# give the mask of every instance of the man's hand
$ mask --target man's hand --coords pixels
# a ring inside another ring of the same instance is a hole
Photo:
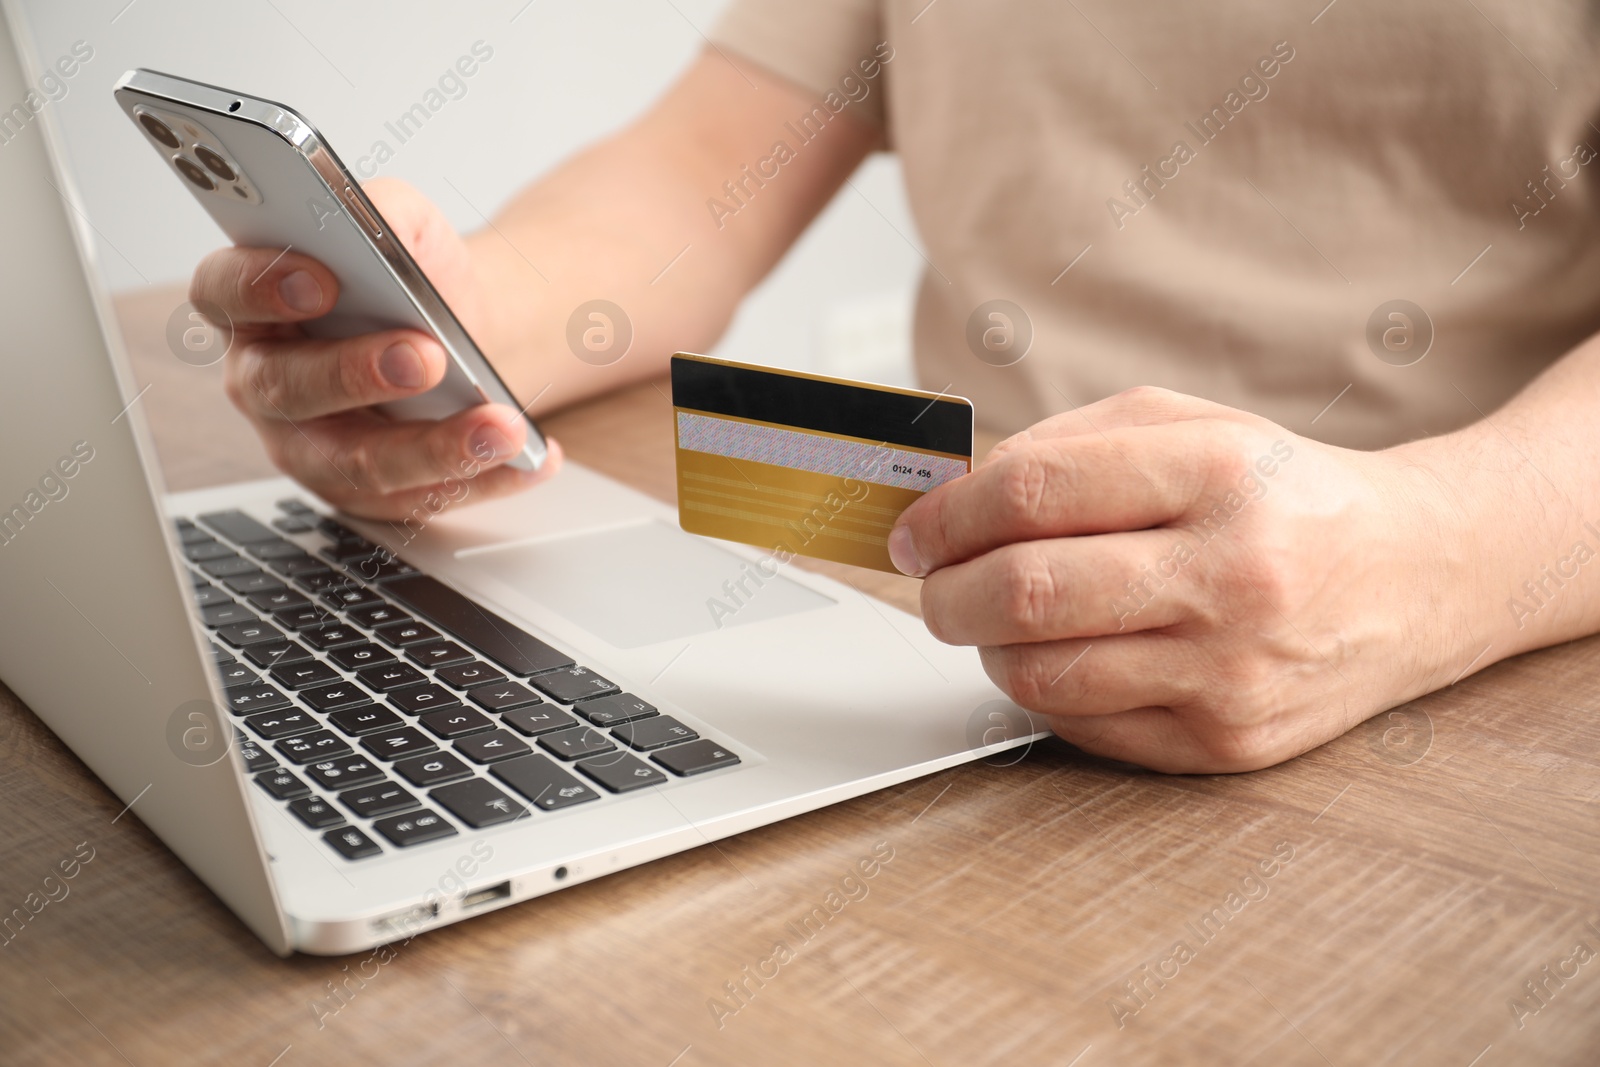
[[[1274,764],[1331,739],[1369,716],[1446,683],[1466,635],[1441,631],[1439,619],[1464,553],[1440,539],[1455,500],[1436,480],[1397,454],[1347,451],[1310,441],[1254,415],[1162,390],[1144,387],[1048,420],[1004,442],[972,474],[934,490],[905,511],[891,537],[891,552],[901,570],[927,576],[921,596],[926,624],[941,641],[979,646],[988,675],[1023,707],[1049,716],[1058,735],[1088,751],[1171,772],[1241,771]]]
[[[538,473],[526,472],[502,465],[522,448],[528,429],[518,411],[502,405],[482,405],[438,421],[396,421],[375,410],[375,405],[424,393],[443,379],[448,359],[437,341],[414,330],[394,330],[336,340],[309,339],[298,324],[329,312],[338,297],[338,282],[324,265],[300,254],[269,249],[231,248],[216,251],[200,264],[191,283],[190,300],[213,302],[230,316],[236,332],[225,370],[229,398],[253,422],[274,464],[328,501],[357,516],[396,519],[410,514],[432,494],[454,502],[488,499],[520,490],[557,470],[561,454],[552,441],[551,457]],[[479,295],[467,247],[432,203],[403,183],[379,180],[365,189],[407,249],[471,332],[480,318]]]

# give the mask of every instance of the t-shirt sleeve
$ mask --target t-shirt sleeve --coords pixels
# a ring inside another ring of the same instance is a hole
[[[848,76],[867,83],[872,91],[850,107],[854,115],[884,124],[882,79],[875,51],[884,40],[878,0],[733,0],[709,35],[715,46],[748,59],[765,69],[821,97],[840,90],[841,82]],[[874,74],[870,79],[863,76],[868,69]]]

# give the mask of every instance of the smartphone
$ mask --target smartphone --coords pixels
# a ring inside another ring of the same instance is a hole
[[[114,89],[118,104],[235,245],[290,249],[323,262],[340,281],[339,298],[330,313],[302,325],[311,336],[334,338],[396,328],[416,329],[437,338],[450,359],[444,380],[425,394],[380,406],[394,418],[436,420],[488,401],[521,408],[469,335],[320,133],[305,118],[284,105],[150,70],[136,69],[121,76]],[[530,418],[527,444],[508,464],[531,471],[541,467],[549,452],[538,426]]]

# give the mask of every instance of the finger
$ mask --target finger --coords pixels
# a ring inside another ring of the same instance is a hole
[[[991,680],[1024,709],[1042,714],[1073,717],[1119,713],[1133,708],[1185,706],[1200,696],[1205,684],[1201,673],[1190,666],[1186,642],[1156,632],[1032,644],[1018,644],[980,648],[980,658]]]
[[[397,492],[384,496],[365,496],[353,499],[341,509],[355,516],[401,524],[399,535],[403,541],[408,540],[432,519],[447,510],[516,494],[554,477],[559,471],[564,460],[564,453],[556,439],[546,438],[549,454],[538,471],[525,471],[505,465],[484,470],[471,478],[448,478],[436,484]]]
[[[209,301],[223,309],[235,326],[304,321],[332,310],[340,288],[332,272],[318,261],[291,250],[234,247],[217,250],[202,260],[191,280],[189,299],[193,302]]]
[[[1173,626],[1207,614],[1205,588],[1185,568],[1197,558],[1196,544],[1190,536],[1177,530],[1152,530],[1068,539],[1026,541],[1000,547],[973,560],[946,567],[929,574],[922,587],[922,614],[929,631],[942,642],[960,645],[1005,645],[1140,631]]]
[[[229,359],[224,382],[231,398],[245,412],[259,418],[303,422],[331,414],[419,395],[440,382],[446,373],[447,357],[437,340],[414,330],[394,330],[331,340],[297,338],[259,339],[243,346]]]
[[[356,412],[305,423],[278,423],[272,435],[273,458],[279,465],[330,502],[352,509],[407,490],[424,489],[448,479],[472,479],[512,458],[521,449],[528,431],[526,422],[516,410],[504,405],[481,405],[438,421],[393,421],[371,412]]]
[[[1241,764],[1230,764],[1198,742],[1188,724],[1169,708],[1146,707],[1105,715],[1051,719],[1049,725],[1057,736],[1088,753],[1138,765],[1166,773],[1209,773],[1255,769]]]
[[[1199,397],[1152,386],[1137,386],[1087,405],[1078,406],[1044,420],[1002,441],[992,449],[985,462],[1028,442],[1102,433],[1133,426],[1156,425],[1202,418],[1249,420],[1249,414]]]
[[[1180,517],[1203,488],[1207,472],[1193,461],[1208,445],[1204,431],[1219,424],[1208,421],[1120,429],[1107,433],[1033,442],[1010,451],[965,476],[930,491],[903,512],[888,540],[891,557],[906,574],[921,575],[1015,541],[1143,529]]]

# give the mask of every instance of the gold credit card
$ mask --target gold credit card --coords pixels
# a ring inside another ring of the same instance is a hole
[[[799,554],[896,573],[887,551],[887,537],[898,515],[924,493],[972,470],[973,408],[967,399],[922,391],[887,387],[679,353],[671,361],[680,526],[689,532],[753,545],[770,551],[781,562]]]

